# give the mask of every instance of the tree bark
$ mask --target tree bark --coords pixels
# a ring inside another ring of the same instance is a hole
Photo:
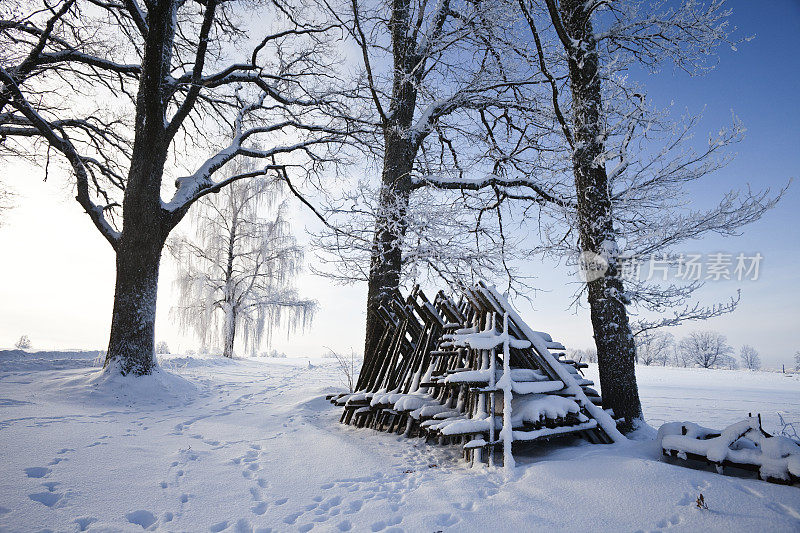
[[[604,164],[596,163],[605,150],[600,113],[602,108],[601,86],[596,43],[586,2],[582,0],[562,0],[560,4],[560,16],[568,37],[580,44],[567,47],[571,90],[572,94],[574,139],[573,166],[578,203],[579,238],[582,251],[600,255],[608,261],[608,268],[603,276],[588,282],[588,299],[598,356],[598,363],[604,407],[613,409],[616,418],[625,418],[627,429],[634,427],[634,421],[643,418],[635,372],[636,347],[630,328],[625,304],[623,283],[618,274],[617,248],[608,178]]]

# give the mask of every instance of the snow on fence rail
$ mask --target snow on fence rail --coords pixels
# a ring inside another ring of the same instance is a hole
[[[497,449],[502,448],[503,465],[513,469],[512,443],[516,440],[530,441],[572,434],[581,436],[594,443],[608,443],[623,440],[611,415],[602,408],[602,400],[590,381],[579,375],[585,364],[564,360],[564,346],[545,333],[532,330],[494,288],[479,284],[465,290],[458,303],[440,292],[432,302],[417,287],[404,299],[398,292],[380,312],[383,324],[375,352],[367,355],[354,393],[328,396],[332,402],[344,408],[340,422],[413,436],[421,436],[439,443],[461,445],[466,461],[494,464]]]

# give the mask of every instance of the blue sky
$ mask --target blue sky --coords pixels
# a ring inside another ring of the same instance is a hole
[[[741,36],[752,35],[756,38],[734,50],[721,49],[718,68],[701,78],[667,70],[644,79],[648,97],[664,107],[674,100],[674,112],[706,110],[698,129],[699,143],[709,133],[730,122],[732,110],[748,129],[745,140],[734,148],[738,155],[731,165],[703,182],[694,193],[699,206],[706,206],[729,189],[747,187],[780,189],[792,176],[796,180],[781,203],[757,223],[744,229],[743,236],[726,239],[711,237],[686,245],[685,252],[760,252],[764,257],[759,281],[709,283],[700,293],[704,302],[721,301],[742,289],[742,302],[735,314],[673,330],[677,337],[692,329],[715,329],[727,335],[732,345],[753,344],[769,367],[791,362],[791,355],[800,348],[800,172],[800,45],[800,0],[772,0],[761,2],[738,0],[729,3],[734,10],[732,21]],[[19,193],[19,204],[0,231],[0,280],[0,348],[9,347],[23,334],[28,334],[36,346],[43,348],[105,347],[107,341],[113,292],[113,254],[74,201],[69,187],[55,178],[42,184],[40,170],[17,165],[4,168],[7,182]],[[301,291],[320,300],[320,311],[311,330],[288,337],[276,334],[276,347],[293,355],[321,355],[327,345],[339,350],[362,349],[365,287],[341,287],[307,274],[300,282]],[[574,287],[566,285],[572,278],[553,264],[539,263],[528,266],[542,291],[535,294],[530,302],[516,302],[534,329],[548,331],[568,346],[583,348],[592,344],[588,312],[568,309]],[[156,336],[178,349],[196,348],[196,341],[180,334],[169,316],[174,266],[167,257],[163,262]],[[315,224],[310,214],[296,209],[296,228]]]

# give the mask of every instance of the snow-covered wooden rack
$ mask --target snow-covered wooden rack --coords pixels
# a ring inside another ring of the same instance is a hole
[[[512,308],[505,297],[492,287],[480,284],[465,290],[458,304],[440,292],[432,302],[416,287],[405,300],[397,293],[389,305],[380,310],[383,325],[376,351],[367,355],[354,393],[329,396],[331,402],[343,407],[341,422],[415,437],[421,436],[442,444],[461,444],[466,460],[495,463],[496,450],[502,447],[504,466],[513,467],[512,442],[554,438],[570,434],[581,436],[594,443],[609,443],[623,438],[610,414],[602,409],[602,400],[590,380],[584,379],[580,371],[586,365],[564,359],[564,346],[545,333],[533,331]]]

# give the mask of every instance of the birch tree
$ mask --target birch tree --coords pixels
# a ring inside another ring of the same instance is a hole
[[[311,321],[315,307],[314,300],[301,298],[293,284],[303,265],[303,250],[296,242],[285,214],[286,204],[281,199],[281,182],[262,178],[234,183],[217,194],[200,200],[193,215],[195,234],[174,239],[169,247],[178,265],[178,304],[172,309],[184,331],[191,330],[201,338],[204,346],[222,344],[224,357],[233,357],[237,338],[242,338],[246,352],[256,355],[264,341],[269,342],[274,329],[284,323],[291,328],[299,324],[305,326]],[[252,171],[252,168],[235,168],[236,173]]]
[[[116,254],[116,284],[106,365],[126,374],[149,374],[154,366],[154,332],[157,285],[161,253],[168,235],[196,201],[239,180],[278,173],[287,181],[303,165],[306,172],[315,172],[331,155],[326,147],[338,138],[338,96],[323,87],[331,66],[327,41],[332,29],[307,2],[300,6],[282,0],[249,2],[161,0],[106,2],[93,0],[15,0],[3,3],[0,27],[0,150],[3,157],[19,156],[38,159],[48,172],[63,162],[74,184],[77,201]],[[229,163],[242,158],[260,161],[258,169],[215,180],[215,174]]]

